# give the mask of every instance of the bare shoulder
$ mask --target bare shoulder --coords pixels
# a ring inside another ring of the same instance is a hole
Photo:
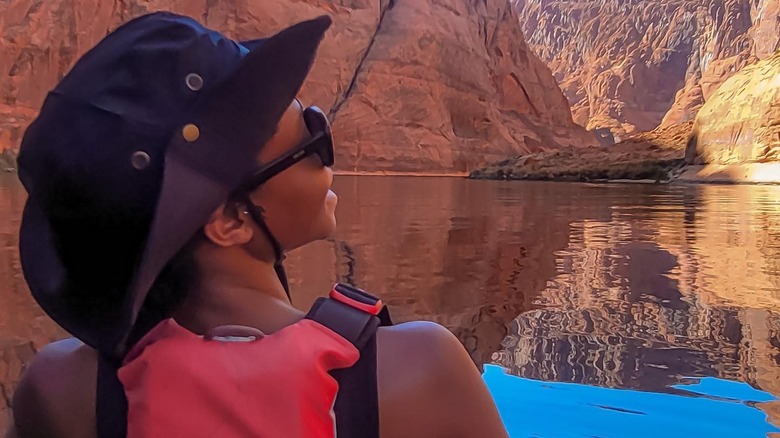
[[[435,346],[440,347],[460,345],[456,337],[446,328],[436,323],[427,321],[413,321],[380,328],[378,332],[378,339],[381,344],[393,344],[400,342],[408,346],[422,346],[431,347]]]
[[[414,437],[445,436],[454,438],[476,436],[488,438],[507,436],[497,410],[476,366],[457,338],[446,328],[432,322],[413,322],[380,329],[378,336],[378,375],[382,437]]]
[[[44,436],[48,437],[95,436],[94,418],[97,365],[97,352],[75,339],[68,339],[52,343],[41,349],[27,369],[15,392],[13,401],[14,419],[17,434],[20,438]]]
[[[378,365],[380,376],[386,375],[396,382],[403,381],[419,385],[424,382],[432,383],[431,376],[441,372],[443,368],[452,368],[454,359],[459,367],[466,366],[474,368],[473,362],[461,360],[469,357],[461,344],[451,332],[441,325],[424,321],[416,321],[380,328],[377,336],[378,350]]]
[[[446,328],[436,323],[425,321],[416,321],[380,328],[378,333],[379,363],[386,361],[393,362],[400,361],[426,374],[430,371],[446,365],[451,368],[453,359],[460,365],[467,365],[472,368],[476,369],[475,365],[471,362],[467,353],[462,345],[454,335]]]

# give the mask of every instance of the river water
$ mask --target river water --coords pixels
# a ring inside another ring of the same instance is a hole
[[[449,178],[338,176],[334,188],[340,196],[337,238],[293,252],[288,262],[295,304],[305,309],[336,280],[351,283],[383,297],[398,321],[425,319],[440,322],[458,336],[483,372],[512,437],[762,437],[780,430],[780,322],[780,187],[738,186],[612,185],[477,181]],[[0,176],[0,391],[8,401],[22,366],[43,344],[66,335],[32,303],[20,272],[16,232],[25,195],[14,176]],[[0,431],[7,425],[10,410],[0,398]]]

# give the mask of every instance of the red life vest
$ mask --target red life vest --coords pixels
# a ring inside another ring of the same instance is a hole
[[[380,323],[381,301],[353,288],[337,285],[328,299],[320,299],[304,319],[273,334],[254,338],[234,338],[208,339],[186,330],[171,319],[162,321],[137,343],[126,357],[118,373],[127,401],[126,436],[130,438],[179,437],[275,437],[295,438],[312,437],[335,438],[338,427],[340,436],[378,436],[378,413],[346,421],[353,424],[337,424],[334,408],[339,392],[338,369],[345,373],[358,362],[363,346],[371,340],[373,357],[372,382],[346,383],[352,389],[368,384],[373,386],[375,399],[375,332]],[[359,406],[361,400],[354,400],[346,405]],[[348,403],[351,397],[342,397]]]

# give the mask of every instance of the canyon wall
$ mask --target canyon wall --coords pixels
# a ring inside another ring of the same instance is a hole
[[[725,80],[745,66],[769,56],[780,47],[780,0],[588,0],[557,2],[545,0],[511,0],[518,12],[529,47],[549,65],[571,105],[575,121],[591,130],[608,129],[618,142],[633,133],[681,123],[692,120],[701,106]]]
[[[532,151],[594,144],[593,136],[573,123],[570,108],[548,68],[527,47],[514,10],[505,0],[339,0],[269,1],[245,2],[234,0],[129,0],[125,1],[71,0],[12,0],[0,3],[0,151],[17,149],[24,129],[34,116],[48,90],[66,73],[79,56],[121,23],[150,11],[168,10],[187,15],[240,40],[267,35],[295,22],[325,13],[335,20],[323,44],[312,73],[302,92],[302,98],[327,110],[334,120],[335,134],[339,142],[338,167],[343,170],[434,172],[465,172],[487,162]]]
[[[752,182],[780,183],[780,51],[768,58],[746,67],[723,83],[698,112],[686,150],[686,160],[691,165],[683,175],[683,179],[707,181]]]

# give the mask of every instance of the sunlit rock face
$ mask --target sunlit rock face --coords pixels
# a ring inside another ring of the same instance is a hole
[[[702,168],[696,167],[688,176],[700,175],[704,178],[723,178],[739,181],[780,182],[780,51],[770,57],[745,68],[725,82],[712,96],[698,113],[693,128],[693,132],[686,151],[686,158],[691,165],[707,165]]]
[[[302,92],[303,101],[316,104],[331,113],[339,143],[338,162],[341,169],[428,172],[465,172],[485,163],[529,151],[596,144],[593,136],[572,122],[570,108],[546,65],[527,48],[515,11],[505,0],[439,0],[435,1],[395,0],[214,1],[200,0],[104,1],[90,0],[13,0],[0,3],[0,150],[17,148],[24,128],[34,116],[48,90],[68,71],[78,57],[118,25],[144,13],[166,9],[191,16],[240,40],[261,37],[300,20],[328,13],[334,20],[311,75]]]
[[[679,124],[694,118],[698,110],[723,82],[746,65],[769,56],[780,46],[780,0],[583,0],[552,2],[544,0],[512,0],[518,12],[528,44],[550,67],[572,106],[574,120],[590,129],[609,128],[618,141],[637,131],[648,131],[660,125]]]

